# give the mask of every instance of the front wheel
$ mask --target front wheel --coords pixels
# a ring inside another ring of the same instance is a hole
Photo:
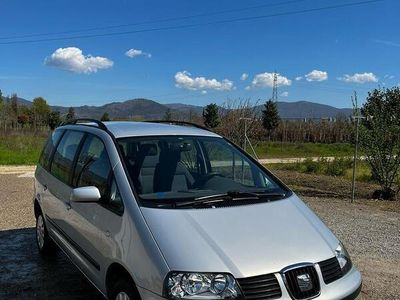
[[[134,286],[133,287],[133,283],[127,280],[121,279],[116,282],[112,289],[110,293],[110,299],[115,300],[140,300],[140,298],[137,293]]]
[[[57,247],[53,241],[51,239],[48,234],[43,215],[40,213],[37,218],[36,221],[36,241],[39,252],[42,256],[52,255],[53,254],[57,251]]]

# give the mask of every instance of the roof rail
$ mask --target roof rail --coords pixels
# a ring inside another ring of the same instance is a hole
[[[144,122],[153,123],[157,123],[175,125],[191,126],[196,128],[212,132],[214,131],[204,126],[194,123],[185,121],[169,120],[150,120]]]
[[[95,119],[87,118],[76,118],[78,119],[74,119],[61,123],[61,126],[68,125],[78,125],[93,126],[88,124],[83,123],[83,124],[80,122],[93,123],[97,124],[98,128],[106,131],[107,129],[107,128],[103,122],[99,120]]]

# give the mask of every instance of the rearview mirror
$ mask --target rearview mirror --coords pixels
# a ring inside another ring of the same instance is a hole
[[[97,187],[93,186],[89,186],[85,187],[81,187],[73,189],[70,196],[70,201],[75,202],[96,202],[100,200],[101,196],[99,191]]]

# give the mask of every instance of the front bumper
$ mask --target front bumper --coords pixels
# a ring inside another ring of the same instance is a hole
[[[336,300],[360,300],[362,281],[360,272],[353,266],[351,270],[347,274],[341,278],[327,285],[324,282],[322,276],[321,271],[318,265],[316,265],[316,268],[320,282],[321,291],[319,296],[313,299]],[[142,288],[138,287],[139,292],[142,300],[164,300],[166,299],[152,292]],[[282,297],[278,299],[291,299],[281,276],[278,272],[276,275],[282,292]]]

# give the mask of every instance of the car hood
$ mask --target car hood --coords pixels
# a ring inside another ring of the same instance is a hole
[[[142,208],[145,219],[170,269],[176,271],[217,272],[228,272],[239,278],[277,272],[288,266],[299,263],[315,263],[332,257],[339,241],[333,234],[294,193],[290,198],[272,202],[219,208],[195,209],[176,209]]]

